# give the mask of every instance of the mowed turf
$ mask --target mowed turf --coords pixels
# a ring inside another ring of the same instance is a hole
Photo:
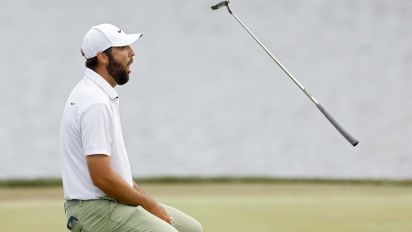
[[[284,184],[222,183],[220,184],[143,184],[146,191],[160,201],[178,208],[197,218],[203,224],[205,231],[216,232],[274,232],[279,231],[288,232],[412,232],[412,186],[390,186],[331,184]],[[60,232],[66,231],[61,188],[0,188],[0,231],[13,232],[41,231],[46,232]]]

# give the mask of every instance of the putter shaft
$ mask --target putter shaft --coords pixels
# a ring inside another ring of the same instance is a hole
[[[264,45],[253,33],[237,16],[229,7],[229,1],[223,1],[212,7],[213,10],[218,9],[223,6],[226,6],[230,14],[234,16],[234,17],[238,22],[253,38],[264,50],[272,59],[286,74],[290,78],[305,94],[317,107],[321,112],[328,120],[347,140],[349,142],[354,146],[358,145],[358,140],[353,137],[338,124],[338,123],[325,109],[304,87],[275,57]]]

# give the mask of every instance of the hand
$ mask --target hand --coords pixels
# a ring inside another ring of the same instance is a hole
[[[170,224],[171,224],[173,219],[166,211],[161,205],[156,202],[153,202],[153,205],[149,208],[147,208],[145,209],[154,215],[165,221]]]

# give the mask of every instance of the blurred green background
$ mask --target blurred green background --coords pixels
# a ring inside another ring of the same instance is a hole
[[[269,232],[273,231],[308,232],[410,232],[412,228],[412,186],[408,185],[377,183],[354,183],[278,182],[248,182],[226,181],[226,182],[182,183],[142,183],[145,190],[159,201],[176,207],[198,219],[203,224],[205,231],[222,232],[232,231],[243,232],[250,231]],[[46,187],[0,187],[0,219],[1,231],[14,232],[32,231],[53,232],[66,231],[61,187],[55,186]]]

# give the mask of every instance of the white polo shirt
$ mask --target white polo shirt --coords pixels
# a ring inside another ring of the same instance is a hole
[[[84,200],[97,199],[106,195],[97,187],[92,182],[87,165],[86,156],[96,154],[102,154],[111,156],[111,165],[113,170],[133,187],[133,181],[129,161],[123,138],[119,114],[119,99],[116,90],[102,77],[91,69],[86,69],[84,77],[75,87],[70,94],[65,106],[60,129],[60,159],[65,199],[79,199]]]

